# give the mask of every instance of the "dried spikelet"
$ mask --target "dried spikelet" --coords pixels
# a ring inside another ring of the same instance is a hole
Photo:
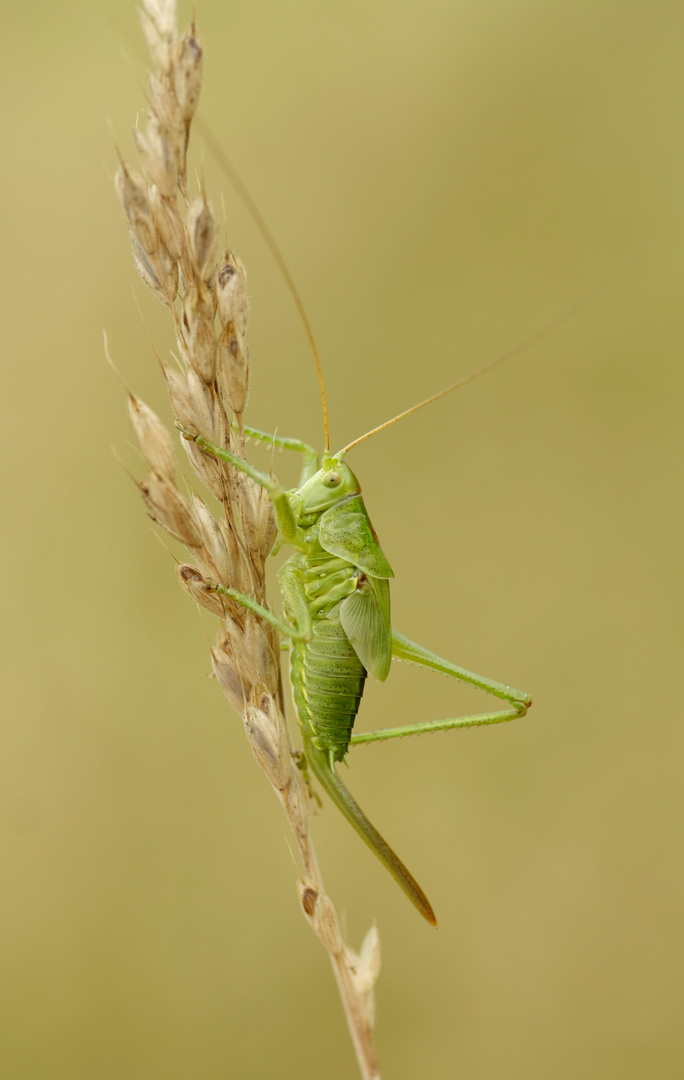
[[[206,454],[199,448],[194,440],[183,438],[182,444],[195,471],[216,498],[222,501],[226,498],[227,487],[231,482],[229,466]],[[199,408],[203,403],[201,395],[195,391],[200,381],[194,370],[189,369],[187,382],[191,407],[191,414],[197,420],[189,425],[199,432],[206,435],[213,442],[223,445],[227,442],[227,424],[225,416],[213,410],[207,420],[206,413]]]
[[[200,279],[195,279],[187,288],[184,306],[184,316],[187,326],[191,331],[196,321],[205,321],[213,326],[217,304],[215,292]]]
[[[211,208],[204,197],[200,196],[191,203],[187,217],[187,229],[191,248],[201,278],[204,278],[216,259],[218,232],[215,219]],[[212,292],[213,310],[216,311],[216,298]]]
[[[342,953],[344,946],[335,909],[329,897],[323,892],[319,891],[312,917],[312,921],[317,934],[330,954],[334,956]]]
[[[181,425],[185,427],[200,430],[197,425],[195,413],[186,375],[174,367],[165,364],[162,369],[167,389],[173,410]]]
[[[198,319],[194,323],[188,346],[188,352],[192,365],[205,383],[209,385],[213,383],[216,374],[217,344],[212,322]]]
[[[224,636],[211,651],[212,666],[217,679],[224,693],[238,713],[243,713],[246,702],[245,692],[246,688],[240,666],[236,660],[228,638]]]
[[[188,125],[191,120],[197,107],[201,89],[202,79],[203,48],[201,39],[194,25],[188,27],[177,44],[174,71],[174,88],[183,118]]]
[[[163,199],[157,188],[153,184],[149,193],[150,205],[158,233],[170,256],[176,262],[181,259],[184,253],[185,237],[184,225],[179,213],[178,205],[176,200]]]
[[[243,639],[245,654],[249,657],[248,668],[251,674],[253,683],[266,685],[273,696],[277,695],[279,683],[279,662],[277,640],[272,630],[265,625],[262,620],[248,611],[244,622]]]
[[[295,767],[292,771],[288,788],[288,809],[291,825],[300,844],[308,830],[308,822],[310,798],[310,792],[303,778],[299,768]]]
[[[165,41],[170,49],[175,37],[177,20],[175,0],[143,0],[143,5],[161,39]]]
[[[160,242],[159,247],[154,260],[158,278],[164,290],[168,306],[172,305],[176,297],[179,283],[179,270],[177,261],[167,249],[164,243]]]
[[[256,685],[253,689],[250,702],[246,706],[244,717],[244,725],[257,761],[268,777],[273,786],[281,790],[288,784],[294,766],[289,748],[289,735],[273,699],[266,688]]]
[[[215,425],[215,415],[211,396],[205,385],[191,366],[187,372],[187,384],[189,411],[192,421],[191,425],[197,431],[216,443],[220,434]]]
[[[163,196],[171,197],[176,193],[179,181],[180,163],[177,147],[167,136],[156,116],[152,112],[148,118],[146,133],[136,130],[134,134],[144,171],[149,178],[157,187]]]
[[[129,413],[144,455],[149,465],[160,474],[173,481],[175,474],[175,459],[173,445],[168,431],[154,411],[133,393],[129,393]]]
[[[144,282],[156,297],[163,303],[169,306],[171,302],[168,297],[165,289],[162,284],[150,259],[138,244],[134,237],[132,239],[131,248],[135,266],[140,276]]]
[[[212,290],[200,282],[196,282],[189,289],[185,298],[183,309],[184,322],[188,332],[186,342],[188,360],[206,385],[213,384],[216,371],[217,344],[214,329],[215,308],[216,300]]]
[[[226,632],[221,635],[212,653],[216,674],[233,692],[237,681],[242,690],[262,685],[274,698],[280,690],[274,662],[277,658],[271,633],[264,634],[264,629],[257,617],[224,593],[217,593],[224,605]],[[205,581],[205,588],[211,588],[211,584]],[[198,581],[193,587],[199,587]],[[282,715],[278,712],[283,723]]]
[[[237,331],[242,337],[246,333],[249,314],[249,306],[245,267],[235,253],[229,250],[225,252],[223,257],[218,267],[217,278],[218,310],[219,318],[223,326],[229,323],[233,323]]]
[[[122,164],[115,174],[115,186],[124,210],[130,232],[140,249],[148,255],[153,255],[158,248],[159,238],[148,194],[147,184],[140,175]]]
[[[178,265],[170,256],[164,245],[160,243],[154,256],[150,257],[141,248],[133,237],[131,241],[132,252],[136,267],[142,279],[161,302],[171,308],[178,290]]]
[[[194,549],[200,544],[201,538],[189,508],[173,481],[153,470],[145,481],[137,482],[150,517],[176,539]]]
[[[235,525],[228,514],[222,516],[218,524],[226,551],[228,561],[233,570],[233,582],[234,586],[244,592],[241,572],[241,568],[245,562],[242,557],[242,552],[235,533]]]
[[[176,142],[183,129],[183,121],[181,112],[176,98],[165,82],[153,73],[149,73],[148,82],[151,112],[155,116],[166,139],[170,141]]]
[[[380,939],[375,922],[370,928],[365,937],[359,954],[355,959],[352,971],[356,987],[361,994],[367,995],[372,993],[380,971],[381,963]]]
[[[170,72],[172,64],[172,53],[169,40],[159,28],[159,24],[144,11],[139,10],[139,18],[141,27],[152,62],[161,73],[166,75]]]
[[[234,323],[229,322],[224,328],[218,342],[216,361],[217,377],[223,399],[229,409],[239,416],[244,412],[247,402],[249,386],[249,359],[247,347],[243,339],[238,335]]]
[[[208,576],[213,576],[216,581],[227,586],[232,584],[233,563],[226,546],[223,534],[210,510],[197,494],[192,495],[192,505],[195,522],[199,530],[202,541],[196,556]]]
[[[242,479],[247,482],[241,485],[241,489],[245,502],[245,511],[243,515],[243,525],[245,540],[249,548],[265,559],[273,547],[277,534],[277,528],[272,504],[262,488],[244,476]]]
[[[182,445],[195,472],[216,498],[223,500],[226,493],[226,476],[220,463],[210,459],[199,449],[194,441],[183,439]]]
[[[180,583],[190,596],[213,614],[222,619],[226,613],[226,607],[221,596],[215,589],[211,588],[197,568],[189,564],[178,564],[177,571]]]

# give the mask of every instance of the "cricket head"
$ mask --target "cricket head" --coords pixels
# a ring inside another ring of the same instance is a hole
[[[342,460],[340,456],[333,457],[324,453],[321,469],[302,486],[297,493],[301,501],[301,511],[305,515],[322,513],[346,497],[360,493],[361,489],[360,483],[352,471]]]

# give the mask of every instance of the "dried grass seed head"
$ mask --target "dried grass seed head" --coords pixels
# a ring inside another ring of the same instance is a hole
[[[187,206],[186,158],[189,129],[201,88],[202,45],[193,25],[178,39],[175,0],[143,0],[140,22],[158,75],[150,77],[151,118],[146,134],[138,137],[143,166],[151,183],[140,217],[128,214],[135,260],[144,279],[172,312],[184,371],[164,370],[168,389],[182,423],[204,434],[213,442],[236,449],[217,385],[206,382],[212,366],[196,358],[211,318],[202,316],[187,337],[175,302],[180,270],[184,293],[199,280],[218,289],[225,358],[222,393],[228,406],[240,416],[246,400],[249,366],[245,338],[248,315],[246,280],[242,264],[224,260],[217,276],[215,265],[215,223],[200,220],[207,206],[185,227],[176,201],[179,193]],[[277,636],[272,627],[211,585],[197,568],[182,563],[178,572],[183,587],[203,606],[222,619],[225,628],[212,655],[214,669],[225,694],[238,712],[246,711],[245,723],[255,754],[278,790],[310,877],[299,888],[305,912],[334,959],[335,969],[364,1073],[377,1076],[371,1044],[366,1047],[372,1016],[373,957],[356,958],[343,945],[334,909],[323,891],[308,833],[308,796],[300,772],[294,767],[284,719],[278,707],[280,656]],[[195,496],[193,509],[186,505],[170,472],[169,447],[157,431],[158,419],[134,403],[133,414],[146,454],[157,464],[147,482],[140,485],[152,518],[189,547],[218,576],[233,576],[233,586],[264,601],[263,559],[270,546],[272,508],[262,492],[257,500],[234,469],[202,454],[195,442],[182,441],[200,476],[223,503],[227,513],[217,527],[204,503]],[[353,975],[355,968],[361,1000],[355,1000],[342,968]],[[247,549],[247,534],[259,550]]]

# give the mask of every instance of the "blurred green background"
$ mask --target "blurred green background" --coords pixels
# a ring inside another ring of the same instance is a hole
[[[534,711],[518,724],[357,749],[350,758],[349,786],[425,887],[441,922],[433,933],[330,805],[314,823],[323,872],[353,945],[377,918],[384,950],[376,1030],[384,1078],[463,1077],[469,1080],[679,1077],[684,1070],[682,890],[682,427],[684,306],[684,7],[667,1],[380,0],[371,5],[204,0],[196,11],[207,49],[202,113],[233,159],[279,240],[308,307],[325,366],[336,447],[529,335],[640,250],[643,256],[616,283],[525,356],[353,451],[371,514],[396,575],[392,601],[396,628],[462,665],[533,692]],[[280,807],[253,761],[239,722],[208,675],[213,626],[176,587],[174,568],[113,452],[140,475],[121,388],[103,358],[102,329],[124,380],[167,417],[154,350],[172,346],[166,315],[135,277],[112,184],[116,141],[128,158],[145,65],[132,2],[57,5],[6,5],[0,46],[4,144],[2,297],[4,558],[0,751],[0,1075],[15,1080],[214,1080],[226,1078],[353,1078],[357,1073],[327,959],[299,913],[294,887],[298,866]],[[223,188],[231,242],[248,266],[252,302],[250,423],[320,443],[320,412],[311,360],[292,303],[256,229],[197,138],[194,159],[218,208]],[[484,704],[447,680],[404,667],[369,692],[359,722],[369,728],[444,716]]]

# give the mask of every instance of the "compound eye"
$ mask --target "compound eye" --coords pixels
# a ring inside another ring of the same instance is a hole
[[[331,472],[326,475],[324,479],[324,483],[328,486],[332,488],[337,486],[341,483],[341,479],[340,475],[335,472]]]

